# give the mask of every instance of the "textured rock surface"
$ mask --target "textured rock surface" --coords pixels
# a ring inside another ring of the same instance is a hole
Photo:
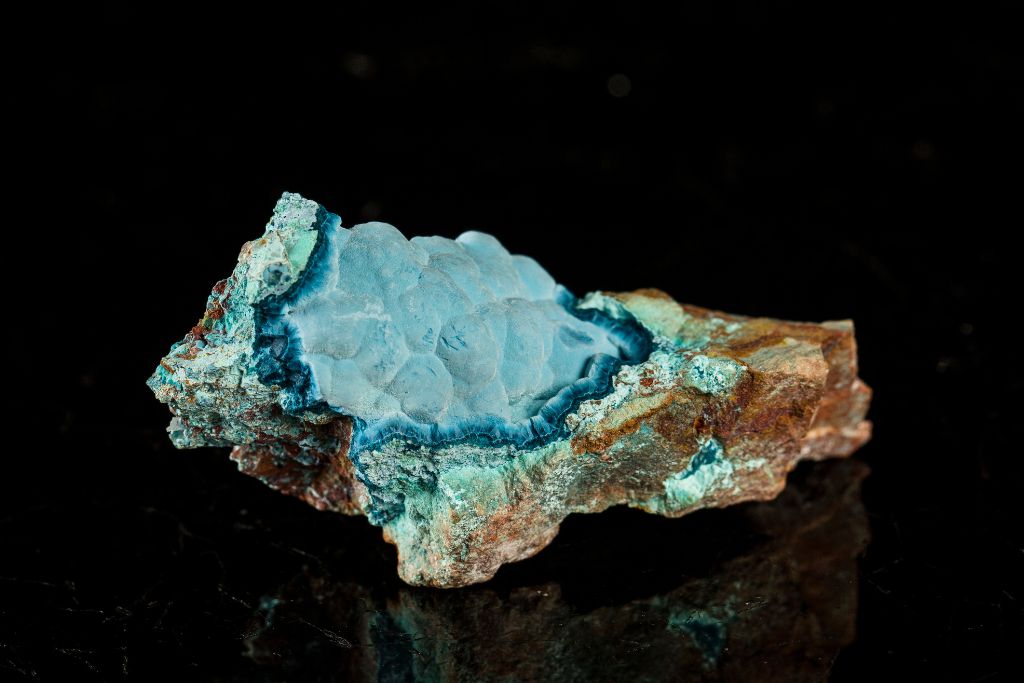
[[[695,510],[775,497],[798,460],[848,455],[870,437],[870,424],[864,420],[871,392],[857,377],[855,345],[850,321],[809,324],[734,316],[677,303],[655,289],[619,294],[593,293],[577,301],[531,259],[510,256],[493,238],[470,232],[453,241],[436,238],[406,240],[393,227],[378,223],[342,229],[338,218],[315,203],[286,193],[261,238],[244,246],[233,275],[215,286],[202,321],[161,361],[149,384],[174,414],[169,431],[176,446],[231,445],[240,469],[321,509],[368,516],[399,549],[399,574],[410,583],[454,587],[488,579],[501,564],[530,556],[551,541],[565,515],[623,504],[671,517]]]

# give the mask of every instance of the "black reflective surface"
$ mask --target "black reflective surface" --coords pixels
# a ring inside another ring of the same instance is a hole
[[[858,599],[857,558],[868,542],[869,524],[859,493],[866,466],[852,460],[801,466],[785,494],[775,501],[670,521],[623,509],[567,521],[557,542],[538,557],[503,569],[493,582],[460,591],[409,588],[395,578],[394,555],[363,520],[323,515],[287,499],[264,498],[259,487],[233,477],[216,490],[193,480],[193,506],[132,507],[115,504],[92,509],[84,519],[70,510],[34,509],[7,523],[45,537],[43,548],[21,537],[22,554],[1,587],[9,621],[5,641],[11,669],[29,677],[190,677],[198,673],[235,680],[661,680],[698,679],[820,680],[855,637]]]
[[[671,526],[620,509],[595,525],[589,518],[571,521],[559,546],[535,561],[509,569],[489,585],[461,591],[432,591],[400,587],[389,591],[347,579],[345,568],[306,565],[301,573],[261,601],[246,637],[247,654],[261,666],[305,679],[330,671],[379,680],[675,680],[697,677],[708,680],[820,680],[855,634],[857,597],[856,557],[867,543],[867,520],[859,495],[860,481],[868,469],[858,462],[810,466],[800,470],[787,494],[771,504],[745,506],[724,515],[702,516]]]
[[[686,5],[663,12],[555,5],[494,15],[429,6],[412,13],[373,4],[345,4],[314,14],[293,7],[245,11],[112,4],[10,19],[7,29],[36,47],[5,40],[9,162],[20,181],[4,230],[16,240],[7,253],[7,398],[0,521],[0,677],[15,680],[871,680],[1019,681],[1024,578],[1018,417],[1022,390],[1015,339],[1018,253],[1009,236],[1019,221],[1022,93],[1015,24],[994,10],[837,13],[810,4]],[[569,519],[554,544],[528,561],[503,568],[494,582],[462,591],[414,590],[396,581],[393,552],[365,521],[320,514],[237,473],[222,451],[175,452],[163,432],[168,415],[142,384],[160,356],[196,322],[211,284],[228,273],[242,242],[257,235],[281,191],[302,191],[353,222],[379,218],[415,235],[487,229],[515,251],[532,254],[575,292],[657,286],[681,300],[734,312],[804,320],[855,319],[864,379],[874,387],[875,438],[851,462],[801,466],[779,501],[664,520],[625,510]]]

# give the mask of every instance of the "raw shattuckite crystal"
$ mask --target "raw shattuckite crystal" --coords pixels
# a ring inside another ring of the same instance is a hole
[[[738,317],[678,304],[657,290],[574,297],[530,257],[511,255],[492,236],[470,231],[453,240],[437,237],[406,238],[390,224],[368,223],[344,229],[338,217],[299,195],[284,194],[262,238],[244,245],[234,272],[214,287],[204,317],[161,362],[148,384],[174,414],[169,431],[176,447],[229,446],[240,469],[321,509],[368,516],[399,549],[399,574],[409,583],[453,587],[486,580],[504,563],[528,557],[549,543],[565,515],[625,504],[667,516],[777,495],[798,459],[848,455],[870,437],[870,424],[864,420],[871,392],[856,376],[856,351],[849,321],[817,325]]]

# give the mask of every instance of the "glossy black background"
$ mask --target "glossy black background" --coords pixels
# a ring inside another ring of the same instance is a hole
[[[812,4],[692,4],[670,11],[552,5],[509,13],[352,3],[318,14],[285,7],[232,13],[199,6],[103,7],[18,18],[5,27],[10,166],[27,190],[8,201],[26,214],[5,227],[15,238],[7,262],[31,267],[8,284],[9,392],[20,409],[7,429],[25,437],[6,451],[0,534],[0,674],[17,680],[232,679],[275,678],[241,653],[240,637],[254,605],[312,557],[380,592],[394,591],[393,553],[362,520],[328,519],[237,474],[222,452],[173,452],[163,432],[168,415],[142,384],[161,354],[198,319],[211,284],[228,274],[242,242],[258,235],[281,191],[302,192],[353,222],[380,218],[411,234],[449,235],[475,228],[496,234],[512,251],[532,254],[573,291],[659,287],[681,300],[735,312],[804,320],[855,319],[864,378],[874,389],[875,439],[857,455],[873,469],[863,488],[873,541],[862,555],[857,639],[827,667],[836,681],[883,673],[954,680],[1011,680],[1020,675],[1024,550],[1020,529],[1019,366],[1014,335],[1019,259],[1010,236],[1020,225],[1022,62],[1009,16],[997,9],[936,16],[934,8],[876,11],[860,5],[826,15]],[[558,581],[577,611],[644,596],[709,562],[733,537],[731,512],[699,513],[671,553],[659,546],[669,526],[625,511],[568,522],[561,538],[539,557],[500,573],[497,586]],[[612,96],[608,80],[616,73],[629,77],[629,94]]]

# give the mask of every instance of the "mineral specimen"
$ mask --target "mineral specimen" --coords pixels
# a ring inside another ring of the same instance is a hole
[[[232,276],[214,286],[204,317],[160,363],[148,384],[174,415],[168,432],[177,447],[231,446],[240,469],[321,509],[367,516],[399,550],[399,574],[408,583],[450,587],[485,581],[503,564],[530,556],[548,544],[569,512],[596,512],[621,503],[673,518],[702,508],[775,497],[798,460],[849,455],[871,436],[866,414],[871,390],[857,378],[852,324],[848,321],[806,324],[739,317],[678,304],[662,292],[592,293],[578,300],[529,257],[510,255],[493,237],[470,231],[453,240],[437,237],[405,239],[393,226],[374,222],[343,229],[339,218],[316,203],[286,192],[261,238],[244,246]]]

